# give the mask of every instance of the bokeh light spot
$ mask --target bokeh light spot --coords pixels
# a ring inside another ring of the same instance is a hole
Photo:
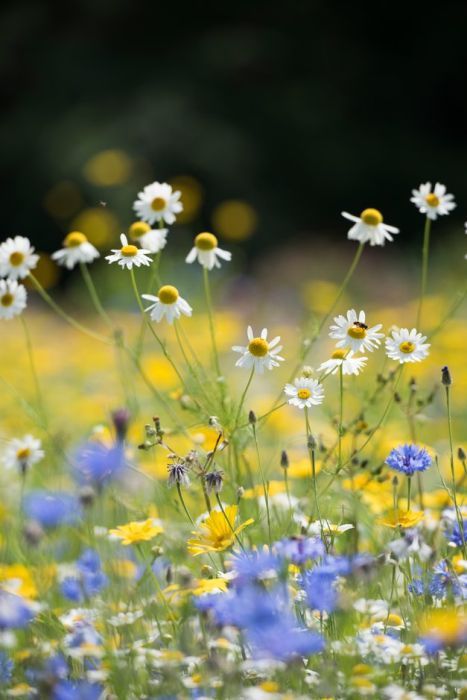
[[[70,181],[61,181],[52,187],[45,196],[43,204],[48,213],[53,217],[59,219],[64,219],[72,216],[76,214],[82,206],[83,202],[81,194],[76,184]]]
[[[177,215],[177,223],[189,223],[193,221],[199,213],[203,200],[203,189],[201,185],[196,179],[191,176],[178,176],[168,181],[174,191],[180,190],[181,194],[181,200],[183,204],[183,211]]]
[[[213,227],[220,235],[224,239],[235,241],[242,241],[247,239],[252,236],[256,229],[258,221],[257,215],[253,207],[246,202],[239,200],[228,200],[219,204],[214,210],[212,215]]]
[[[114,186],[121,185],[127,182],[132,172],[132,161],[125,152],[115,149],[111,149],[102,151],[89,159],[84,166],[83,171],[84,175],[89,182],[98,186]]]
[[[107,247],[118,236],[119,230],[119,225],[116,217],[110,210],[95,207],[83,210],[72,222],[70,228],[73,230],[82,231],[87,237],[90,242],[98,248]]]

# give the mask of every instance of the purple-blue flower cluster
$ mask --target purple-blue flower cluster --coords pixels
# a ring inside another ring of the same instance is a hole
[[[86,598],[90,598],[100,592],[108,583],[108,578],[102,571],[100,558],[96,551],[91,549],[86,549],[76,563],[78,577],[68,577],[63,580],[61,584],[61,591],[66,598],[75,602],[81,602]]]
[[[417,472],[422,472],[428,469],[432,463],[432,459],[425,449],[413,444],[405,444],[393,449],[390,453],[386,460],[386,464],[391,468],[404,474],[409,477],[413,476]]]
[[[73,459],[73,473],[74,477],[79,484],[86,484],[94,486],[98,489],[102,488],[105,484],[121,475],[124,465],[124,445],[120,442],[110,448],[98,442],[88,442],[78,449]]]
[[[36,521],[44,528],[53,528],[63,525],[71,525],[76,523],[81,517],[81,508],[78,499],[72,494],[67,492],[53,491],[43,491],[39,490],[30,492],[25,498],[24,505],[24,511],[29,518]]]

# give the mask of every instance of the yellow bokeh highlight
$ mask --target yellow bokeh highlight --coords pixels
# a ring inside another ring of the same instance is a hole
[[[46,194],[43,201],[43,206],[52,217],[59,219],[65,219],[74,216],[82,206],[83,202],[80,191],[76,184],[70,181],[61,181],[52,187]]]
[[[170,180],[169,183],[175,191],[179,190],[181,193],[181,201],[183,205],[183,211],[177,214],[177,223],[190,223],[196,218],[200,211],[203,201],[203,189],[201,185],[193,176],[181,175]]]
[[[84,175],[89,182],[97,186],[111,187],[125,184],[129,179],[132,173],[133,167],[131,159],[124,151],[116,149],[108,149],[100,152],[89,159],[84,166],[83,171]]]
[[[302,287],[301,294],[305,306],[314,312],[321,314],[327,313],[338,293],[338,286],[330,281],[320,280],[314,280],[305,283]],[[346,307],[346,302],[345,299],[340,302],[341,309]]]
[[[61,275],[61,270],[55,263],[48,254],[39,252],[40,257],[37,266],[33,271],[33,273],[36,278],[45,289],[53,288],[59,282]],[[24,283],[30,289],[34,289],[34,286],[27,278]]]
[[[114,214],[107,209],[95,207],[83,210],[71,223],[70,230],[82,231],[87,237],[92,244],[99,248],[107,247],[118,237],[119,229],[119,225],[118,220]]]
[[[214,210],[212,216],[213,228],[222,238],[232,241],[242,241],[251,237],[257,228],[258,218],[255,210],[249,203],[239,200],[226,200],[218,205]]]

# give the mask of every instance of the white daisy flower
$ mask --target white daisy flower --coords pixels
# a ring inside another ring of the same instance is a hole
[[[427,337],[422,335],[414,327],[410,331],[406,328],[399,328],[401,329],[392,330],[391,335],[387,337],[385,342],[386,346],[386,352],[389,358],[397,360],[401,363],[414,362],[419,362],[427,357],[429,353],[430,344],[425,343]]]
[[[364,356],[358,357],[354,357],[354,354],[352,350],[348,351],[343,348],[339,348],[333,352],[330,359],[324,362],[318,367],[318,371],[332,374],[336,374],[342,364],[342,373],[345,375],[357,375],[362,371],[366,364],[368,358]]]
[[[13,469],[15,468],[24,474],[31,466],[43,459],[45,453],[42,449],[42,445],[40,440],[30,435],[27,435],[21,438],[14,438],[8,444],[3,455],[3,462],[6,468]]]
[[[128,240],[125,234],[121,234],[120,238],[122,246],[120,249],[112,249],[113,255],[105,256],[109,263],[117,262],[123,268],[131,269],[134,264],[137,268],[142,265],[148,266],[152,263],[152,259],[147,255],[150,251],[142,248],[138,248],[134,245],[128,243]]]
[[[382,324],[378,324],[370,328],[365,324],[365,311],[360,311],[358,315],[354,309],[347,310],[347,317],[340,315],[334,318],[335,325],[331,325],[329,336],[334,339],[338,339],[337,348],[349,348],[355,353],[366,350],[371,352],[379,346],[385,334],[377,332],[382,328]]]
[[[9,320],[18,315],[26,308],[27,293],[25,287],[17,282],[16,280],[6,279],[8,280],[0,280],[0,319]]]
[[[284,393],[289,397],[288,403],[301,409],[308,408],[322,403],[324,399],[324,390],[322,385],[317,380],[305,377],[299,377],[294,380],[293,384],[286,384],[284,388]]]
[[[133,208],[136,213],[142,220],[152,224],[157,221],[163,220],[169,225],[174,223],[176,219],[176,214],[180,213],[184,208],[180,201],[181,191],[174,192],[169,184],[163,183],[155,182],[145,187],[142,191],[138,193],[138,198],[134,203]]]
[[[132,240],[138,241],[141,247],[149,251],[154,254],[159,252],[166,246],[167,240],[168,229],[164,228],[152,229],[147,223],[140,221],[132,223],[129,229],[129,235]]]
[[[35,250],[27,238],[20,236],[15,236],[15,238],[9,238],[0,245],[0,277],[8,277],[11,279],[22,279],[28,276],[29,272],[36,267],[39,257],[34,251]]]
[[[211,233],[204,232],[197,235],[194,241],[194,246],[186,258],[186,262],[190,264],[197,260],[205,268],[211,270],[215,267],[220,268],[221,266],[218,257],[226,261],[230,261],[232,256],[230,252],[224,250],[217,247],[218,243],[216,236]]]
[[[342,212],[343,217],[355,223],[348,232],[348,239],[352,240],[356,240],[362,243],[369,242],[371,246],[379,245],[384,246],[386,240],[393,241],[391,234],[395,234],[399,233],[399,229],[383,223],[383,217],[380,211],[372,208],[368,208],[363,211],[359,217],[346,212]]]
[[[255,337],[251,326],[247,327],[248,346],[233,346],[231,350],[243,354],[237,361],[235,366],[250,369],[254,367],[255,371],[262,373],[265,368],[270,370],[278,366],[280,362],[285,359],[278,355],[283,346],[277,344],[281,341],[279,336],[275,337],[272,341],[268,342],[267,337],[268,332],[266,328],[263,329],[260,337]]]
[[[455,208],[454,195],[450,194],[446,194],[446,187],[440,183],[436,183],[433,192],[431,182],[427,182],[420,185],[419,189],[412,190],[412,196],[410,201],[414,203],[421,213],[426,215],[430,220],[436,220],[438,216],[447,215]]]
[[[171,285],[164,285],[159,289],[158,296],[143,294],[141,298],[153,302],[145,311],[151,312],[150,316],[153,321],[160,322],[165,316],[169,324],[172,324],[174,320],[179,318],[183,314],[187,316],[192,316],[192,308],[185,299],[180,296],[177,288]]]
[[[64,266],[71,271],[78,263],[89,263],[98,258],[100,255],[96,248],[91,244],[83,233],[79,232],[71,232],[65,238],[63,242],[64,248],[53,253],[51,257],[60,265]]]

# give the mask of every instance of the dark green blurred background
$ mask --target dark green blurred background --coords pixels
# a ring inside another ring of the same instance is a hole
[[[267,247],[277,247],[294,240],[316,242],[342,240],[349,225],[339,217],[342,208],[357,214],[367,206],[381,208],[388,223],[401,227],[397,248],[408,252],[420,243],[421,218],[409,201],[411,188],[428,179],[443,181],[456,196],[459,208],[441,224],[444,238],[463,249],[463,222],[467,217],[467,187],[465,173],[467,158],[465,76],[467,4],[447,1],[436,9],[414,3],[374,5],[324,2],[171,3],[118,0],[81,0],[66,3],[19,0],[3,5],[1,21],[2,78],[4,102],[1,135],[3,175],[2,236],[20,233],[29,236],[41,250],[54,250],[68,230],[86,222],[77,218],[82,210],[98,217],[91,226],[108,226],[104,241],[131,223],[131,205],[139,188],[154,179],[167,180],[183,177],[193,204],[181,228],[182,239],[202,229],[226,228],[226,238],[235,239],[235,223],[228,219],[240,215],[242,245],[250,261]],[[93,157],[108,150],[113,151],[103,165],[104,179]],[[221,208],[228,200],[240,200],[240,211]],[[117,182],[106,184],[111,176],[116,157]]]

